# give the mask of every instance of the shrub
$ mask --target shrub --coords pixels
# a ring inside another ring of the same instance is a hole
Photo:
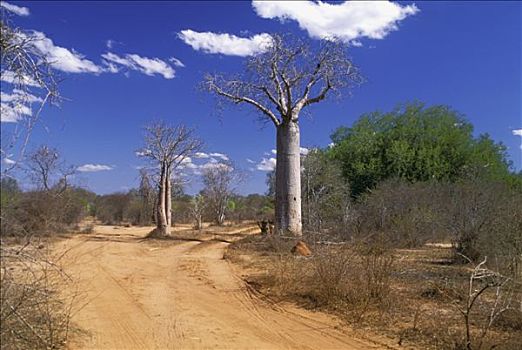
[[[12,247],[1,246],[1,268],[0,319],[0,337],[2,350],[19,349],[59,349],[65,347],[68,335],[71,307],[76,295],[70,295],[66,296],[58,293],[65,283],[70,283],[69,277],[64,275],[56,264],[45,252],[41,252],[31,245],[16,249]]]

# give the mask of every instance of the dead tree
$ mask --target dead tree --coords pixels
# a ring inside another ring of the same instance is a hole
[[[206,75],[205,87],[212,93],[236,104],[245,104],[255,107],[262,115],[264,120],[272,122],[276,129],[277,160],[276,171],[276,230],[280,233],[288,232],[295,235],[301,235],[302,230],[301,213],[300,162],[300,142],[299,117],[304,108],[322,101],[333,92],[340,93],[343,89],[361,81],[358,71],[346,54],[345,49],[341,43],[333,41],[323,41],[315,46],[291,36],[274,35],[272,43],[263,54],[246,59],[246,72],[237,76],[225,77],[218,75]]]
[[[205,210],[207,204],[203,195],[199,194],[195,196],[194,196],[191,202],[191,213],[193,218],[195,222],[194,228],[200,231],[203,227],[202,222],[203,214]]]
[[[2,121],[17,123],[15,128],[1,128],[1,143],[0,154],[2,158],[14,158],[14,160],[2,168],[2,174],[6,174],[23,163],[32,132],[38,122],[42,110],[47,103],[58,104],[61,100],[58,89],[58,77],[47,57],[37,47],[37,42],[42,39],[29,32],[23,30],[13,24],[6,11],[2,9],[0,13],[0,74],[2,78],[1,90],[3,95],[1,109]],[[35,112],[31,111],[31,104],[37,104]]]
[[[59,152],[55,149],[44,145],[38,148],[28,156],[27,169],[29,175],[38,190],[56,195],[60,195],[68,189],[69,185],[69,180],[76,172],[74,166],[67,166],[64,161],[60,159]]]
[[[139,223],[142,225],[148,225],[155,221],[154,208],[155,199],[156,195],[149,173],[146,168],[141,168],[139,172],[140,179],[139,192],[140,197],[141,201],[140,208]]]
[[[185,159],[201,148],[202,143],[199,139],[195,137],[193,130],[187,128],[183,125],[171,126],[163,122],[157,122],[150,125],[145,128],[144,147],[136,153],[138,156],[143,157],[149,160],[152,166],[158,169],[158,197],[156,203],[156,225],[155,234],[159,236],[166,236],[170,235],[170,228],[172,224],[172,179],[173,173]]]
[[[238,179],[238,175],[234,170],[232,164],[216,163],[213,167],[206,169],[203,174],[203,180],[204,186],[203,193],[207,200],[215,221],[218,225],[222,225],[225,220],[226,211],[229,201],[229,200],[233,193],[233,185]]]

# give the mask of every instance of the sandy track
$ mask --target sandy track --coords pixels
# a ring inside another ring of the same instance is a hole
[[[262,300],[239,278],[235,275],[223,255],[228,243],[219,241],[145,241],[141,239],[151,228],[114,228],[110,226],[97,226],[95,234],[72,237],[58,244],[57,250],[67,250],[64,261],[66,271],[77,278],[83,306],[74,311],[73,322],[86,332],[83,336],[77,336],[70,344],[70,348],[99,349],[375,349],[381,347],[363,340],[358,340],[337,328],[338,322],[323,314],[310,312],[290,306],[281,307]]]

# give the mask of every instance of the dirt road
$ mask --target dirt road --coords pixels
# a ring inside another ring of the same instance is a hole
[[[259,299],[237,275],[223,255],[228,243],[218,240],[188,241],[158,241],[142,240],[150,228],[129,228],[106,226],[97,226],[94,234],[73,236],[58,244],[57,250],[68,250],[62,261],[67,272],[78,279],[78,287],[82,292],[83,307],[74,311],[73,322],[86,332],[83,336],[76,336],[70,344],[70,348],[95,349],[372,349],[383,348],[367,341],[358,340],[343,330],[338,329],[339,322],[324,314],[311,312],[290,306],[282,307]],[[237,230],[226,233],[238,238]],[[242,233],[249,233],[244,227]]]

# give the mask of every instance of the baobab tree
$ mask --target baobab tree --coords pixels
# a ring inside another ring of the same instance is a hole
[[[158,194],[156,204],[156,228],[153,233],[158,236],[166,236],[170,235],[170,228],[172,224],[172,179],[173,173],[181,164],[186,159],[201,148],[202,143],[194,134],[194,130],[186,128],[184,125],[171,126],[161,121],[148,125],[145,129],[144,147],[135,153],[139,156],[146,158],[151,162],[151,166],[158,171],[157,181],[158,187]]]
[[[333,93],[337,94],[362,81],[358,71],[346,53],[346,49],[340,42],[333,40],[325,40],[314,44],[300,40],[292,36],[273,35],[272,43],[265,48],[265,52],[247,59],[245,72],[236,76],[209,75],[205,77],[204,85],[208,91],[233,103],[253,106],[260,113],[263,119],[274,124],[276,131],[277,162],[276,167],[276,202],[275,207],[276,229],[279,233],[288,232],[295,235],[302,235],[301,210],[300,155],[300,140],[299,119],[304,108],[320,102]]]

